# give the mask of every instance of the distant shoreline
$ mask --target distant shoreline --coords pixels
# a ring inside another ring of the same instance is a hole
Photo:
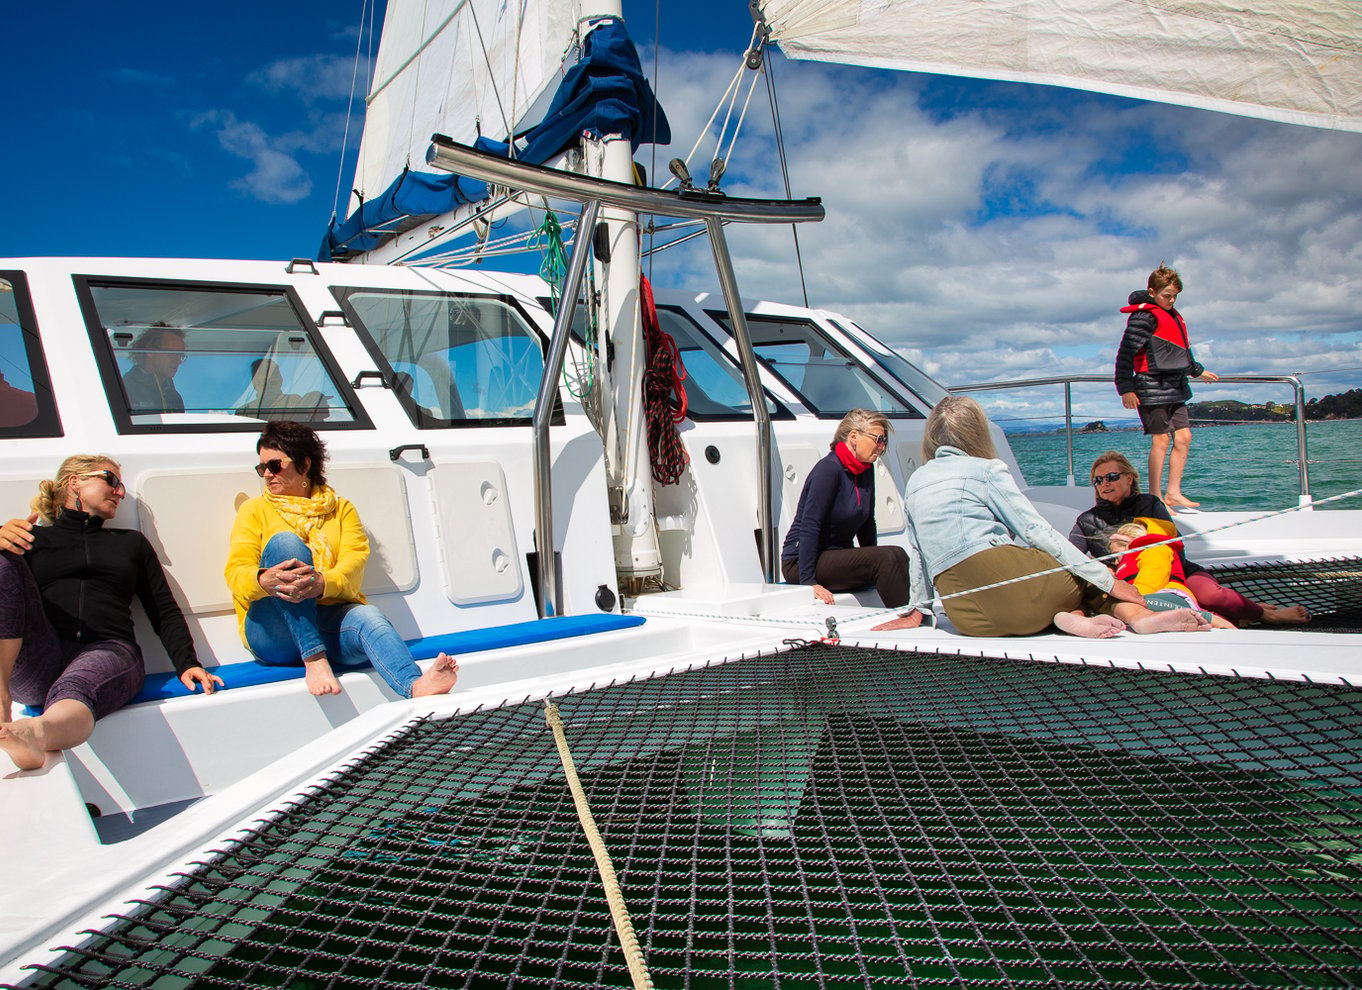
[[[1248,425],[1253,426],[1273,426],[1294,425],[1294,420],[1200,420],[1192,419],[1192,425],[1197,428],[1223,427]],[[1065,434],[1063,426],[1051,429],[1010,431],[1004,426],[1003,433],[1010,441],[1016,438],[1039,437],[1048,437]],[[1137,425],[1109,427],[1104,430],[1093,430],[1087,431],[1077,428],[1073,432],[1075,436],[1081,436],[1141,432],[1141,426]],[[1354,421],[1362,417],[1337,417],[1322,419],[1305,419],[1306,425],[1322,423]]]

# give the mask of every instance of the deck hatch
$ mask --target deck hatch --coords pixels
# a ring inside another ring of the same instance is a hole
[[[1351,986],[1362,984],[1362,691],[1336,686],[800,644],[785,650],[557,698],[573,753],[616,868],[656,987],[1160,987]],[[627,973],[539,704],[528,703],[408,725],[191,872],[35,977],[36,986],[277,987],[626,987]]]

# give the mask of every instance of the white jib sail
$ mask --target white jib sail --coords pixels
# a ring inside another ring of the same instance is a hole
[[[1058,85],[1302,124],[1355,131],[1362,130],[1362,3],[1354,0],[922,0],[760,0],[774,39],[786,56],[895,69]]]
[[[367,198],[381,193],[408,166],[423,171],[431,134],[440,133],[470,145],[478,133],[503,140],[535,100],[561,77],[562,58],[572,42],[578,4],[569,0],[389,0],[373,75],[354,185]]]

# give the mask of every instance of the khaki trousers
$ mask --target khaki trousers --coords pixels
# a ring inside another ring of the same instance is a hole
[[[1116,602],[1099,589],[1065,570],[994,589],[945,600],[945,611],[959,633],[972,636],[1015,636],[1036,634],[1051,626],[1055,612],[1080,610],[1089,615],[1099,612],[1110,613]],[[1006,545],[987,549],[969,557],[937,575],[933,583],[938,594],[942,596],[1059,567],[1059,563],[1047,553],[1035,548]]]

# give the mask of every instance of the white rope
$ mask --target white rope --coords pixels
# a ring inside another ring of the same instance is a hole
[[[709,132],[726,101],[728,102],[728,116],[731,117],[733,103],[735,102],[740,80],[744,71],[749,71],[746,66],[746,52],[744,52],[743,59],[722,95],[717,102],[714,110],[705,125],[700,131],[694,144],[683,160],[688,168],[693,157]],[[716,154],[722,143],[723,135],[727,128],[727,118],[716,143]],[[673,176],[659,188],[666,189],[679,180]],[[757,37],[757,28],[755,26],[748,50],[755,44]],[[752,96],[749,90],[748,102]]]

